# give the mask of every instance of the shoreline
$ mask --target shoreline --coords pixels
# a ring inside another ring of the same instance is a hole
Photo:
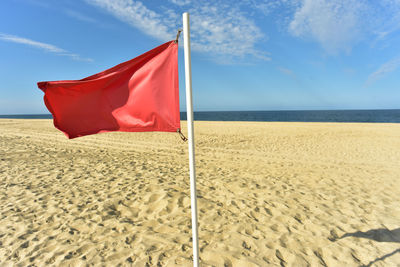
[[[254,121],[271,122],[275,121],[290,122],[350,122],[375,123],[400,123],[400,109],[382,109],[380,110],[291,110],[269,111],[204,111],[194,112],[195,121],[229,121],[233,122],[238,121]],[[52,119],[51,114],[37,114],[25,115],[0,115],[0,118],[4,117],[33,119],[42,118]],[[186,120],[186,112],[180,112],[181,120]]]
[[[317,124],[321,124],[321,126],[327,124],[334,124],[332,125],[339,124],[337,125],[344,124],[367,125],[400,125],[400,123],[396,122],[347,122],[315,121],[227,121],[205,120],[194,120],[195,123],[222,123],[245,124],[247,123],[252,124],[252,123],[259,124]],[[53,118],[33,118],[35,119],[27,118],[0,118],[0,122],[5,121],[10,121],[14,122],[23,121],[33,121],[31,122],[40,121],[48,121],[53,122]],[[181,120],[181,124],[182,129],[186,129],[187,120]],[[139,132],[125,132],[123,133],[134,134]],[[119,131],[114,131],[117,132]],[[155,133],[157,132],[152,132]]]

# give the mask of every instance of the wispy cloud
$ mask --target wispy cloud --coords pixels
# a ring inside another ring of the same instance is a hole
[[[221,0],[175,0],[161,1],[161,4],[156,4],[151,1],[137,0],[83,0],[86,2],[103,10],[147,35],[163,41],[173,39],[176,33],[177,28],[181,27],[181,14],[185,11],[190,11],[191,18],[192,50],[204,52],[220,62],[230,62],[239,59],[251,59],[270,60],[270,56],[265,49],[265,45],[268,38],[267,28],[261,28],[262,22],[258,19],[262,16],[268,17],[268,21],[273,21],[280,31],[288,32],[292,36],[317,43],[330,54],[350,53],[354,46],[362,42],[367,42],[372,48],[376,45],[385,47],[391,44],[388,40],[400,31],[400,0],[382,0],[378,1],[362,0],[235,0],[231,1]],[[90,22],[96,25],[101,25],[99,21],[80,11],[78,5],[62,1],[55,6],[44,0],[24,0],[31,3],[62,11],[67,15],[81,21]]]
[[[265,37],[261,30],[258,28],[254,22],[246,17],[246,14],[239,10],[224,4],[211,4],[205,3],[200,6],[190,10],[191,14],[191,20],[193,36],[193,49],[200,51],[225,55],[229,55],[239,57],[243,57],[249,55],[255,58],[266,60],[270,60],[268,54],[255,48],[258,41]]]
[[[163,22],[162,16],[154,11],[150,10],[142,3],[138,1],[124,0],[87,0],[88,3],[95,5],[105,10],[113,15],[120,20],[123,21],[149,35],[162,40],[170,40],[173,35],[175,31],[169,31],[168,27]]]
[[[287,28],[289,33],[296,37],[314,41],[318,43],[329,53],[334,54],[341,52],[350,52],[355,45],[366,40],[373,46],[380,42],[384,41],[390,36],[400,31],[400,0],[382,0],[378,1],[356,0],[273,0],[276,2],[280,2],[281,6],[287,6],[288,11],[295,7],[294,12],[286,16],[288,19]]]
[[[161,6],[157,9],[148,7],[140,1],[126,0],[85,0],[90,4],[94,5],[101,8],[119,19],[140,30],[144,33],[157,39],[165,41],[173,39],[176,33],[177,28],[181,26],[181,13],[184,11],[189,11],[191,15],[191,29],[192,49],[196,51],[206,52],[214,56],[222,63],[234,61],[234,59],[243,58],[250,55],[252,59],[270,60],[268,53],[262,50],[256,48],[256,44],[266,37],[256,25],[244,12],[230,4],[219,1],[207,2],[209,1],[169,0],[176,5],[173,10],[167,6]]]
[[[374,28],[372,28],[372,32],[376,35],[376,39],[373,42],[373,46],[380,42],[384,41],[391,35],[396,32],[400,31],[400,0],[382,0],[376,3],[380,3],[375,8],[375,12],[384,14],[383,16],[373,21]]]
[[[282,73],[291,77],[295,77],[295,76],[292,70],[282,67],[277,67],[278,70]]]
[[[66,15],[67,15],[78,20],[91,23],[99,23],[93,18],[76,11],[71,9],[65,9],[64,11]]]
[[[190,4],[191,0],[170,0],[170,2],[177,5],[182,6]]]
[[[390,73],[395,71],[399,66],[400,68],[400,56],[399,56],[390,60],[383,64],[374,72],[369,75],[367,80],[366,83],[367,86],[371,85],[373,83],[379,79],[383,78],[385,76]]]
[[[50,44],[43,43],[31,40],[26,38],[0,33],[0,39],[6,41],[23,44],[31,46],[45,50],[49,52],[58,53],[66,53],[67,51]]]
[[[299,86],[304,87],[303,84],[304,86],[302,79],[297,76],[292,70],[281,66],[278,66],[277,68],[280,72],[289,77],[296,82]]]
[[[329,52],[335,53],[343,50],[349,52],[354,44],[358,42],[363,31],[363,25],[362,21],[366,18],[362,15],[365,15],[367,7],[362,3],[364,1],[352,0],[304,0],[295,13],[289,25],[289,32],[293,35],[298,37],[311,38],[318,42]]]
[[[33,47],[62,56],[67,56],[73,59],[73,60],[84,61],[89,61],[89,62],[93,61],[92,59],[88,58],[83,58],[76,54],[69,52],[68,51],[53,45],[36,41],[30,39],[8,34],[0,33],[0,40],[16,43],[27,45]]]
[[[98,21],[91,17],[86,14],[76,11],[79,9],[80,5],[79,3],[75,3],[72,1],[66,2],[62,1],[36,0],[24,0],[33,5],[42,7],[43,8],[48,9],[53,11],[50,12],[58,12],[60,11],[72,18],[85,22],[93,23],[99,25]]]
[[[275,10],[280,9],[278,13],[279,13],[280,18],[282,16],[288,15],[286,14],[294,11],[292,10],[299,5],[299,0],[241,0],[238,4],[243,6],[244,7],[252,8],[256,11],[261,13],[266,16],[272,15]]]

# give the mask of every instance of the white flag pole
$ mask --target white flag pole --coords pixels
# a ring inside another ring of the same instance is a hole
[[[198,267],[199,265],[198,233],[197,212],[196,178],[195,171],[194,138],[193,115],[192,90],[191,64],[190,45],[190,34],[189,17],[189,13],[185,12],[183,16],[184,49],[185,67],[186,98],[187,112],[188,143],[189,151],[190,186],[191,194],[192,229],[193,258],[193,266]]]

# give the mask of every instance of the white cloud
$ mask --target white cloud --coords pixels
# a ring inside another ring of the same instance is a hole
[[[92,59],[86,58],[81,58],[79,55],[71,53],[63,49],[53,45],[36,41],[29,39],[17,36],[1,33],[0,34],[0,40],[16,43],[22,44],[30,46],[44,50],[48,52],[54,53],[58,55],[71,57],[72,59],[80,61],[93,61]]]
[[[383,78],[386,75],[390,73],[395,71],[399,66],[400,68],[400,56],[398,57],[396,57],[383,64],[374,72],[369,75],[367,80],[366,83],[367,86],[370,85],[379,79]]]
[[[95,5],[105,10],[110,13],[117,18],[123,21],[140,30],[144,33],[164,41],[171,39],[174,33],[169,31],[168,27],[163,23],[161,15],[149,9],[140,2],[139,1],[125,0],[87,0],[88,3]]]
[[[384,42],[388,38],[400,30],[400,0],[382,0],[378,1],[358,0],[273,0],[279,2],[289,10],[295,7],[295,11],[285,17],[288,17],[287,29],[293,36],[315,41],[318,43],[327,51],[334,54],[342,51],[349,52],[358,42],[367,41],[372,47],[380,42],[387,46]]]
[[[181,6],[187,5],[191,3],[191,0],[170,0],[170,2],[176,5]]]
[[[254,48],[256,43],[263,37],[263,34],[253,21],[249,20],[243,13],[236,9],[232,9],[226,6],[218,5],[205,4],[191,11],[191,28],[193,39],[193,49],[200,51],[237,56],[242,57],[246,55],[251,55],[257,58],[268,60],[267,54],[259,51]]]
[[[286,16],[288,12],[292,13],[294,8],[298,7],[299,3],[300,0],[242,0],[238,3],[240,4],[244,7],[248,7],[253,9],[258,12],[260,12],[264,15],[267,16],[272,14],[272,13],[278,9],[280,9],[278,13],[279,13],[279,17],[284,16]]]
[[[368,7],[362,1],[354,0],[304,0],[300,6],[296,11],[292,20],[289,25],[289,32],[295,36],[300,37],[310,37],[320,43],[327,51],[335,53],[342,50],[349,52],[354,44],[358,42],[363,32],[363,21]]]
[[[257,42],[265,38],[263,33],[249,17],[245,13],[231,5],[218,1],[209,2],[207,1],[184,1],[170,0],[177,4],[173,9],[163,6],[151,9],[146,6],[140,1],[126,0],[85,0],[91,4],[100,7],[113,15],[117,18],[140,30],[144,33],[160,40],[165,41],[174,39],[177,30],[181,25],[181,14],[185,11],[189,11],[191,18],[191,39],[192,49],[196,51],[206,52],[213,56],[217,56],[217,60],[221,63],[231,62],[238,58],[243,58],[247,56],[263,60],[270,60],[268,53],[261,50],[256,49]],[[185,4],[185,7],[181,7],[180,4]]]
[[[68,52],[65,50],[57,47],[53,45],[39,42],[31,40],[26,38],[0,33],[0,39],[11,42],[17,43],[24,44],[38,48],[45,50],[49,52],[58,53],[63,53]]]

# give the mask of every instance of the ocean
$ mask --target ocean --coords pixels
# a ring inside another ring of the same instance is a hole
[[[262,121],[266,122],[270,121],[293,122],[348,122],[381,123],[400,123],[400,109],[386,110],[310,110],[288,111],[214,111],[194,112],[194,119],[200,121]],[[0,115],[0,118],[25,119],[50,119],[52,118],[51,114],[27,114],[25,115]],[[186,121],[186,112],[181,112],[181,119]]]

